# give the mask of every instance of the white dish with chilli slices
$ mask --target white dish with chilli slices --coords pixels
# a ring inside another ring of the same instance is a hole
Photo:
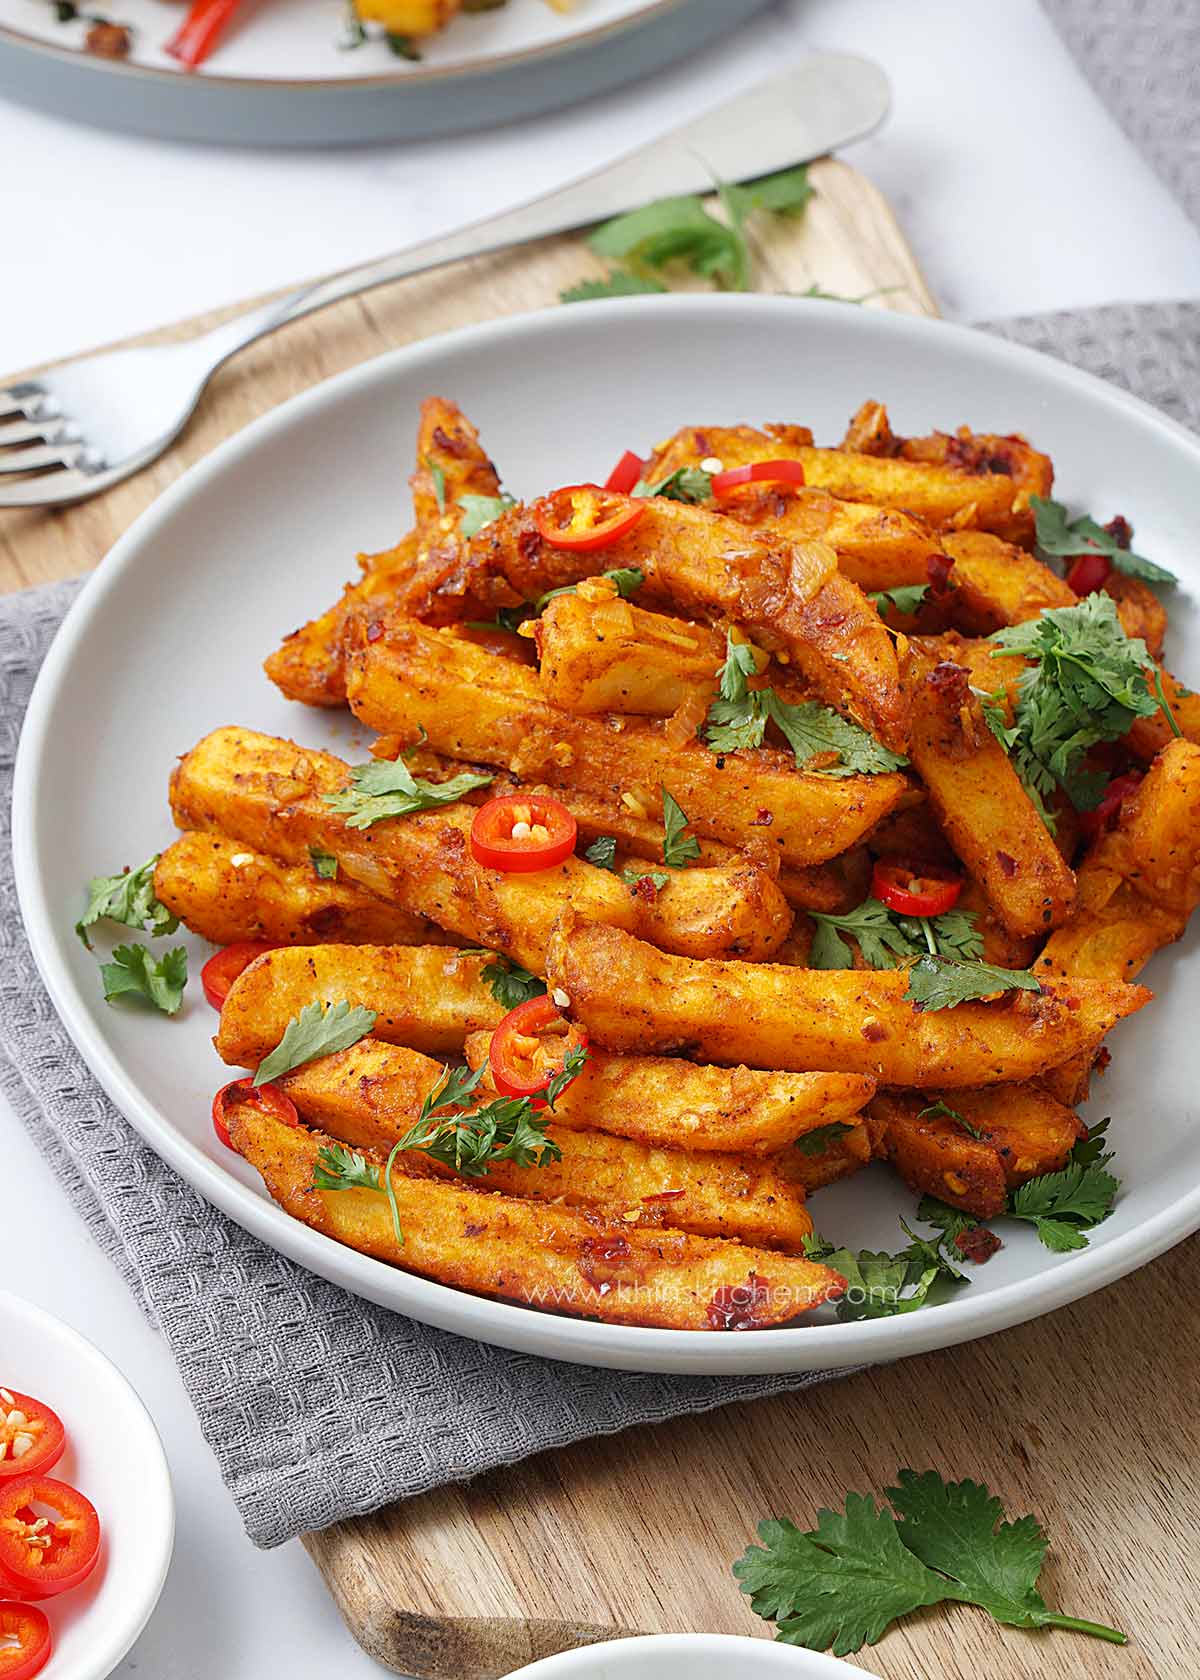
[[[213,728],[233,721],[362,760],[367,743],[349,717],[289,705],[265,679],[260,662],[283,634],[322,608],[353,569],[353,555],[392,544],[406,517],[401,471],[423,396],[451,396],[475,422],[515,495],[602,477],[619,455],[690,423],[797,419],[833,440],[864,395],[886,400],[898,429],[911,434],[968,423],[983,431],[1024,431],[1056,461],[1058,493],[1075,508],[1131,519],[1141,551],[1179,574],[1167,661],[1185,679],[1200,676],[1194,532],[1200,527],[1200,443],[1184,429],[1113,387],[1004,341],[940,322],[810,300],[711,295],[658,297],[553,310],[454,333],[374,360],[283,405],[219,447],[147,511],[101,564],[60,632],[38,681],[19,752],[15,799],[15,854],[22,906],[41,972],[71,1034],[112,1099],[159,1154],[218,1207],[280,1251],[359,1295],[444,1329],[548,1357],[640,1370],[749,1373],[847,1366],[935,1349],[1013,1325],[1094,1291],[1151,1259],[1200,1226],[1200,1057],[1189,1002],[1198,980],[1195,936],[1156,957],[1145,976],[1157,998],[1110,1037],[1114,1060],[1084,1117],[1114,1116],[1110,1135],[1124,1187],[1113,1214],[1077,1253],[1050,1254],[1030,1229],[1003,1222],[1004,1248],[947,1302],[894,1318],[841,1324],[827,1308],[800,1325],[727,1334],[610,1326],[468,1295],[367,1258],[299,1225],[268,1200],[256,1175],[214,1139],[208,1106],[223,1073],[210,1045],[214,1021],[195,976],[211,948],[188,936],[193,980],[175,1020],[104,1004],[96,962],[72,932],[87,877],[137,863],[172,840],[165,785],[175,758]],[[914,1196],[878,1165],[811,1198],[816,1229],[836,1244],[894,1250],[905,1243],[896,1216],[914,1214]]]

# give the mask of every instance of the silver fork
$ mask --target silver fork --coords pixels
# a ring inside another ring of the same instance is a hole
[[[661,196],[710,191],[716,181],[740,182],[812,159],[871,132],[887,113],[888,81],[874,63],[851,54],[815,54],[791,70],[754,88],[568,186],[451,234],[324,279],[181,343],[103,352],[66,363],[0,391],[0,508],[69,504],[98,494],[148,465],[169,447],[189,420],[210,377],[230,356],[263,336],[332,303],[411,274],[605,219]]]

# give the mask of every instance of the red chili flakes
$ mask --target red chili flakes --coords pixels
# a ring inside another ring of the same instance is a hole
[[[461,457],[467,454],[469,447],[465,439],[448,433],[439,425],[433,432],[433,442],[443,451],[456,457]]]
[[[465,1225],[462,1233],[465,1238],[472,1239],[478,1237],[487,1229],[486,1225],[471,1222]]]
[[[728,1330],[735,1331],[755,1328],[761,1321],[755,1309],[770,1298],[769,1281],[752,1272],[744,1285],[722,1285],[716,1292],[707,1309],[706,1315],[709,1326],[714,1330]]]
[[[769,810],[765,808],[760,808],[749,826],[757,826],[768,827],[772,825],[774,820],[773,813]]]
[[[1129,521],[1123,515],[1117,515],[1104,526],[1105,531],[1110,535],[1121,549],[1128,550],[1132,544],[1133,530]]]
[[[1011,879],[1017,874],[1018,866],[1016,859],[1006,852],[997,850],[996,860],[1002,873],[1006,878]]]
[[[961,707],[967,703],[970,693],[970,673],[966,668],[951,661],[940,661],[931,671],[926,680],[933,693],[942,701],[954,707]]]
[[[382,622],[377,620],[371,620],[366,627],[365,636],[368,643],[375,643],[384,635],[384,630]]]
[[[887,1030],[882,1023],[875,1021],[868,1021],[861,1029],[861,1035],[864,1040],[870,1043],[878,1043],[887,1038]]]
[[[661,889],[650,874],[644,874],[638,878],[632,887],[632,891],[645,902],[651,904],[655,902]]]
[[[983,1264],[993,1256],[1002,1246],[1000,1238],[988,1226],[976,1225],[958,1233],[953,1240],[953,1244],[965,1259],[975,1264]]]
[[[950,594],[955,586],[950,579],[955,563],[953,558],[941,552],[936,552],[927,556],[926,567],[931,595],[936,600],[941,599]]]
[[[530,524],[523,527],[519,532],[516,539],[516,545],[518,553],[523,560],[530,561],[540,554],[543,544],[543,540],[535,525]]]
[[[607,1294],[620,1273],[621,1266],[632,1258],[633,1250],[627,1238],[619,1233],[607,1233],[602,1236],[586,1238],[580,1243],[578,1269],[586,1281],[600,1294]]]

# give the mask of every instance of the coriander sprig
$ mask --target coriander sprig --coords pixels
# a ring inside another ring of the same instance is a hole
[[[88,903],[74,929],[87,949],[92,949],[87,930],[101,920],[111,920],[128,927],[146,931],[154,938],[175,933],[179,925],[178,918],[157,899],[154,888],[154,875],[160,854],[155,854],[139,867],[107,877],[92,878],[88,885]]]
[[[816,928],[809,960],[811,968],[846,969],[853,967],[853,954],[842,933],[854,938],[864,962],[873,969],[893,969],[925,953],[954,955],[972,961],[982,955],[983,939],[977,928],[975,912],[951,910],[934,917],[909,917],[890,910],[880,901],[870,896],[854,909],[843,913],[809,911]]]
[[[402,756],[394,760],[377,760],[351,767],[349,783],[342,789],[322,796],[322,802],[344,817],[348,828],[365,829],[383,820],[441,807],[461,800],[466,793],[491,783],[495,776],[465,771],[437,784],[413,776]]]
[[[848,1494],[841,1510],[819,1509],[814,1530],[804,1531],[786,1519],[759,1524],[759,1546],[750,1546],[732,1570],[757,1615],[776,1623],[779,1640],[842,1657],[878,1641],[893,1622],[919,1609],[948,1601],[985,1608],[998,1623],[1015,1627],[1064,1629],[1123,1646],[1128,1636],[1116,1628],[1049,1609],[1037,1588],[1049,1543],[1033,1515],[1007,1521],[1000,1500],[975,1481],[946,1482],[937,1472],[902,1469],[886,1494],[891,1510],[868,1495]]]

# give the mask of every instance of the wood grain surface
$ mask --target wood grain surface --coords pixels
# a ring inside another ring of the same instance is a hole
[[[875,1369],[796,1395],[596,1440],[308,1536],[303,1541],[359,1642],[382,1663],[428,1680],[491,1680],[552,1651],[632,1632],[697,1631],[769,1634],[740,1596],[729,1569],[765,1515],[790,1515],[804,1525],[850,1490],[880,1491],[903,1465],[986,1481],[1014,1515],[1034,1510],[1052,1537],[1043,1590],[1057,1608],[1126,1628],[1132,1644],[1119,1650],[1074,1636],[1001,1630],[974,1608],[939,1608],[913,1616],[853,1661],[887,1680],[1189,1680],[1196,1673],[1200,1594],[1197,1506],[1200,1242],[1192,1240],[1124,1282],[1049,1318],[966,1347]],[[86,572],[160,491],[215,444],[287,397],[379,352],[464,323],[553,303],[561,287],[599,268],[579,238],[566,237],[441,273],[400,283],[295,324],[236,358],[214,381],[185,437],[164,460],[96,501],[64,511],[0,513],[0,589]],[[758,234],[759,282],[765,290],[876,294],[866,305],[935,314],[937,309],[886,205],[867,181],[843,164],[826,159],[812,169],[818,194],[801,223],[774,222]],[[187,336],[239,311],[227,309],[138,341]]]

